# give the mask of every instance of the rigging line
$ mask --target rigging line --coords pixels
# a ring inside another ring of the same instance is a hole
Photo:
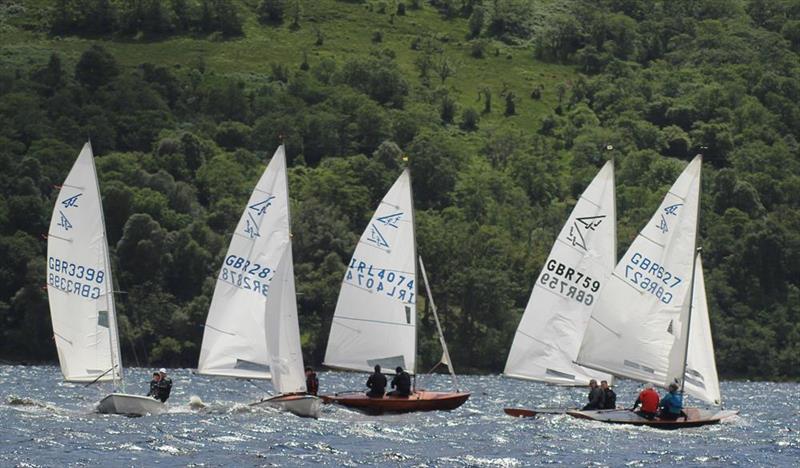
[[[92,381],[84,385],[85,388],[90,386],[94,384],[99,381],[99,380],[110,372],[117,368],[116,364],[104,372]]]

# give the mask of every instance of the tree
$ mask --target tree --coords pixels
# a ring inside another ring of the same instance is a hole
[[[95,89],[111,82],[119,73],[117,62],[112,55],[101,46],[97,45],[92,45],[82,54],[76,66],[75,73],[75,79],[88,88]]]
[[[257,10],[259,20],[263,23],[282,23],[286,10],[287,0],[262,0],[259,4]]]

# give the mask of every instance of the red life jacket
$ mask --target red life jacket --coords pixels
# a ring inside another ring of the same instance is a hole
[[[643,412],[656,413],[658,409],[659,401],[660,400],[658,392],[651,388],[642,391],[639,395],[639,399],[641,403],[641,409]]]

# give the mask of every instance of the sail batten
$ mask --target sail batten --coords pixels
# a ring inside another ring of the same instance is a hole
[[[658,209],[638,235],[617,265],[592,314],[576,361],[582,365],[611,372],[615,375],[652,383],[664,387],[683,379],[683,365],[687,339],[685,331],[688,321],[690,287],[692,280],[699,207],[701,159],[698,155],[685,169],[664,197]]]
[[[121,381],[123,373],[120,356],[115,307],[113,300],[113,282],[99,186],[91,145],[86,142],[59,192],[48,231],[47,262],[48,300],[61,370],[65,380],[75,382],[106,381]]]
[[[607,162],[584,191],[555,241],[548,257],[536,280],[523,316],[518,326],[506,364],[504,375],[560,385],[586,384],[591,379],[612,381],[611,375],[582,367],[574,363],[590,313],[613,269],[616,251],[615,228],[616,222],[613,162]]]
[[[206,323],[198,366],[198,372],[204,374],[246,378],[270,379],[270,358],[267,345],[265,309],[278,264],[286,248],[290,246],[290,223],[285,151],[283,146],[279,146],[250,196],[234,232],[222,266],[219,271],[213,296]]]
[[[325,366],[357,371],[372,371],[375,364],[399,366],[413,373],[416,362],[416,285],[417,276],[413,218],[413,207],[409,172],[407,168],[398,178],[380,203],[359,240],[342,282],[332,323],[324,361]]]

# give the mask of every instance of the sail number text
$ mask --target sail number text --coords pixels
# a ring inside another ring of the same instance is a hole
[[[345,282],[360,288],[376,293],[381,293],[406,303],[413,304],[415,295],[414,284],[414,276],[394,271],[375,267],[363,261],[358,261],[354,256],[351,260],[345,279]]]
[[[661,265],[637,252],[631,256],[628,264],[625,267],[625,278],[643,291],[655,295],[663,304],[669,304],[673,298],[673,294],[670,290],[675,288],[682,282],[681,278],[668,271]]]
[[[546,271],[543,271],[539,279],[539,283],[564,297],[573,299],[580,303],[587,305],[592,305],[594,298],[593,293],[599,291],[601,284],[598,280],[594,280],[589,276],[551,258],[546,265]]]
[[[274,271],[270,268],[250,261],[236,255],[229,255],[225,261],[225,266],[221,268],[219,279],[231,284],[239,288],[258,292],[266,297],[269,289],[269,282],[272,278]]]
[[[105,274],[103,270],[88,267],[53,257],[48,257],[48,285],[65,292],[78,295],[86,298],[95,299],[100,297],[101,291],[98,285],[102,284],[104,280]]]

